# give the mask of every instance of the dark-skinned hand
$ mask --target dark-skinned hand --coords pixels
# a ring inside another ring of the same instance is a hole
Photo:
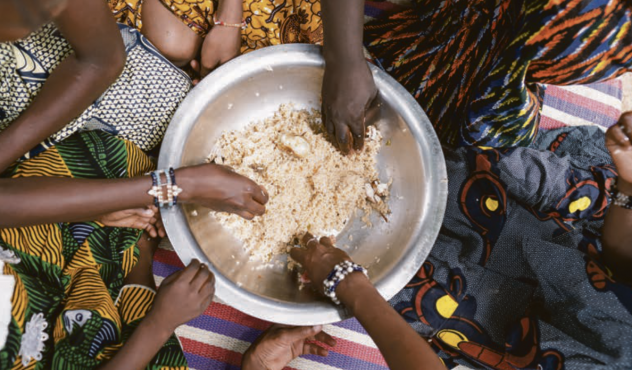
[[[322,283],[337,264],[346,261],[351,261],[351,258],[345,252],[340,249],[335,247],[330,238],[323,237],[319,240],[313,237],[310,233],[306,233],[302,239],[307,248],[291,248],[290,253],[292,258],[302,265],[306,273],[308,280],[315,283],[311,285],[319,292],[323,294],[323,287]]]
[[[242,362],[242,369],[247,370],[281,370],[293,359],[302,355],[308,354],[312,354],[324,357],[328,355],[328,350],[317,342],[323,343],[331,347],[336,345],[336,340],[323,331],[321,326],[293,327],[275,324],[258,337],[256,341],[250,346],[244,355]]]
[[[215,164],[204,164],[178,170],[177,175],[178,183],[184,190],[181,195],[184,202],[195,203],[220,212],[234,213],[246,219],[250,220],[257,216],[263,215],[265,211],[265,205],[269,198],[266,191],[251,180],[234,172],[228,167]]]
[[[606,146],[610,153],[619,175],[617,182],[617,186],[622,193],[632,196],[632,112],[626,112],[621,115],[619,121],[613,126],[608,129],[605,136]]]
[[[193,260],[186,268],[175,273],[164,279],[160,286],[151,310],[149,314],[152,321],[157,323],[161,327],[172,332],[179,326],[201,315],[211,303],[215,292],[215,279],[213,274],[206,265],[201,264],[198,260]]]
[[[166,233],[162,222],[158,208],[153,205],[144,208],[140,208],[117,211],[100,216],[97,220],[106,226],[113,227],[123,227],[141,229],[146,231],[151,238],[161,237],[165,237]]]
[[[366,61],[362,60],[357,65],[342,63],[328,64],[325,69],[322,91],[322,118],[326,131],[344,154],[348,154],[354,150],[359,151],[363,149],[366,126],[365,125],[365,114],[377,95],[377,89],[371,72]]]

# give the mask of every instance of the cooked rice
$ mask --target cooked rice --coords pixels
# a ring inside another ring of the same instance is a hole
[[[242,130],[224,133],[218,141],[208,160],[231,166],[236,172],[248,177],[266,189],[270,197],[265,214],[250,221],[225,213],[215,213],[216,219],[242,241],[252,256],[268,261],[275,255],[286,252],[291,244],[307,231],[319,236],[336,236],[359,209],[364,211],[366,222],[373,207],[377,209],[383,216],[389,212],[385,200],[388,191],[369,201],[365,185],[379,180],[376,165],[376,156],[381,146],[382,137],[376,129],[371,127],[362,152],[347,156],[342,155],[327,139],[321,131],[321,117],[319,111],[295,110],[283,104],[273,117],[251,124]],[[309,144],[309,154],[301,158],[279,143],[281,134],[300,136]]]

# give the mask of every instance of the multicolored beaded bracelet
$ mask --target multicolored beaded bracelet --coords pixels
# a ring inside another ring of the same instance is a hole
[[[215,15],[213,15],[213,21],[214,25],[227,27],[245,29],[247,25],[246,20],[242,20],[241,24],[233,23],[228,23],[221,21],[217,20]]]
[[[327,278],[323,281],[324,291],[325,296],[329,297],[336,305],[340,305],[340,302],[336,295],[335,291],[337,287],[344,278],[348,275],[353,272],[362,272],[368,279],[368,273],[366,269],[362,266],[353,262],[349,261],[345,261],[336,265],[329,274]]]
[[[183,190],[177,186],[175,179],[175,172],[173,168],[169,168],[168,173],[163,170],[157,170],[150,173],[152,180],[152,188],[147,192],[154,197],[154,206],[161,208],[174,206],[177,202],[177,197]],[[162,181],[163,174],[165,179],[164,184]],[[165,197],[165,191],[166,193],[166,200]]]

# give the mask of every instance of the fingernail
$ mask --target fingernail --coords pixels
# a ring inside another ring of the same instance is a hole
[[[313,331],[316,332],[320,332],[322,329],[322,325],[316,325],[314,326],[313,327]]]

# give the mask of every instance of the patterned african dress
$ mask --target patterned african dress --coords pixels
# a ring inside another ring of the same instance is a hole
[[[147,151],[157,146],[161,142],[167,127],[175,111],[190,89],[191,83],[189,77],[162,56],[137,30],[123,25],[119,25],[127,56],[126,64],[119,78],[89,107],[80,115],[65,127],[25,155],[23,159],[31,157],[80,131],[101,130],[133,142],[143,150]],[[72,52],[72,48],[53,24],[48,24],[24,39],[14,42],[0,43],[0,131],[8,126],[27,109],[55,68]]]
[[[243,0],[243,16],[246,23],[246,29],[242,31],[242,53],[255,50],[266,46],[290,43],[303,43],[322,44],[323,38],[323,31],[320,13],[320,0]],[[159,0],[188,27],[200,36],[204,38],[213,26],[213,15],[217,8],[218,0]],[[109,5],[118,21],[140,30],[142,26],[142,0],[108,0]]]
[[[410,283],[390,303],[420,334],[431,340],[431,345],[450,369],[460,364],[477,369],[515,370],[520,369],[558,370],[595,369],[631,369],[632,362],[632,287],[618,282],[601,260],[600,232],[609,203],[609,191],[617,175],[604,145],[604,134],[597,128],[566,128],[540,133],[533,148],[491,149],[462,149],[446,152],[449,194],[443,226],[429,257]]]
[[[4,265],[2,273],[13,277],[15,286],[11,300],[11,317],[5,345],[0,350],[0,369],[93,369],[116,354],[151,307],[155,294],[153,290],[142,286],[126,285],[122,282],[138,261],[139,251],[136,245],[142,231],[134,229],[106,227],[97,222],[61,223],[18,228],[0,229],[0,265]],[[98,179],[124,178],[138,176],[153,169],[153,163],[135,144],[115,137],[101,130],[77,134],[29,159],[19,163],[5,173],[3,177],[53,176],[71,178]],[[148,369],[186,369],[186,362],[177,338],[172,336],[152,361]]]
[[[562,85],[589,83],[613,78],[625,72],[632,63],[631,2],[622,0],[580,0],[576,1],[554,0],[451,0],[441,1],[415,0],[417,6],[365,26],[365,45],[380,66],[406,87],[426,111],[442,142],[452,145],[499,147],[529,146],[537,135],[541,100],[539,83]]]

